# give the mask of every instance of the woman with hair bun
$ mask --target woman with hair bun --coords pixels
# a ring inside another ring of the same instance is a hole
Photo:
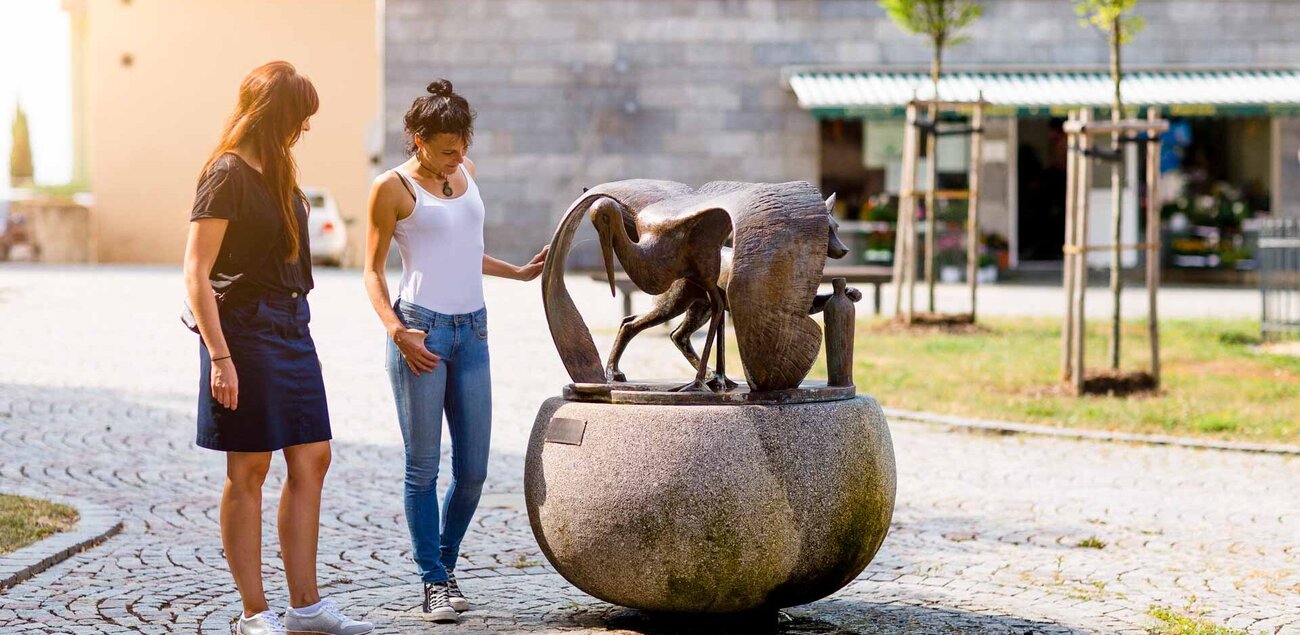
[[[375,178],[370,194],[364,279],[369,298],[389,337],[386,365],[393,391],[406,454],[404,488],[405,512],[423,588],[422,609],[435,622],[456,622],[469,605],[453,574],[462,541],[476,509],[487,473],[492,409],[487,317],[481,281],[484,274],[528,282],[541,275],[546,247],[523,266],[515,266],[485,254],[483,232],[485,207],[474,179],[475,164],[465,155],[472,140],[474,112],[446,79],[428,85],[427,94],[416,98],[404,117],[409,160]],[[452,444],[452,479],[440,509],[436,491],[444,411]],[[391,240],[395,239],[401,256],[402,275],[395,303],[383,272]]]

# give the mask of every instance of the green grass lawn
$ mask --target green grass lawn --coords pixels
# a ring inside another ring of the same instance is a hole
[[[855,379],[859,392],[871,394],[887,407],[1052,425],[1129,432],[1167,434],[1258,442],[1300,444],[1300,357],[1268,354],[1253,350],[1259,324],[1246,321],[1166,321],[1161,323],[1163,387],[1159,395],[1122,398],[1096,396],[1074,398],[1058,385],[1060,357],[1060,319],[982,319],[985,332],[970,334],[904,331],[880,320],[860,320],[856,334]],[[1125,323],[1122,356],[1124,370],[1147,369],[1149,349],[1145,321]],[[1108,325],[1103,319],[1090,321],[1087,359],[1090,370],[1105,368]],[[813,374],[825,377],[823,360]]]
[[[40,500],[10,495],[0,494],[0,556],[26,546],[57,532],[71,528],[77,522],[78,514],[74,509]]]

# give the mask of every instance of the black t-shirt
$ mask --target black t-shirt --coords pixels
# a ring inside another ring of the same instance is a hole
[[[299,259],[288,261],[282,239],[284,226],[280,210],[261,174],[233,153],[225,153],[201,176],[191,214],[191,221],[207,218],[225,219],[229,221],[219,254],[210,275],[210,280],[219,281],[243,274],[231,295],[245,298],[270,293],[276,294],[305,293],[313,288],[306,204],[302,199],[295,202],[299,240]]]

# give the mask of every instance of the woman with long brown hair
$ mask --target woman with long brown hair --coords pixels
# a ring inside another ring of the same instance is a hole
[[[185,280],[196,329],[201,337],[197,445],[226,453],[227,476],[220,510],[221,542],[244,608],[235,628],[236,635],[280,635],[289,631],[352,635],[372,632],[372,625],[347,618],[329,599],[322,600],[317,587],[316,566],[321,490],[331,459],[331,430],[319,360],[308,328],[309,310],[306,295],[313,288],[305,198],[296,183],[296,166],[291,151],[319,106],[315,87],[288,62],[271,62],[252,71],[241,83],[237,108],[226,124],[218,146],[202,170],[192,211],[185,257]],[[288,472],[279,506],[278,527],[290,601],[283,623],[267,603],[261,577],[261,489],[274,452],[283,450]]]

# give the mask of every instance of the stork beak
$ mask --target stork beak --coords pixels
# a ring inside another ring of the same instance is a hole
[[[603,258],[611,292],[611,297],[615,297],[616,293],[615,276],[613,264],[613,252],[612,237],[609,230],[598,232],[602,251]]]

